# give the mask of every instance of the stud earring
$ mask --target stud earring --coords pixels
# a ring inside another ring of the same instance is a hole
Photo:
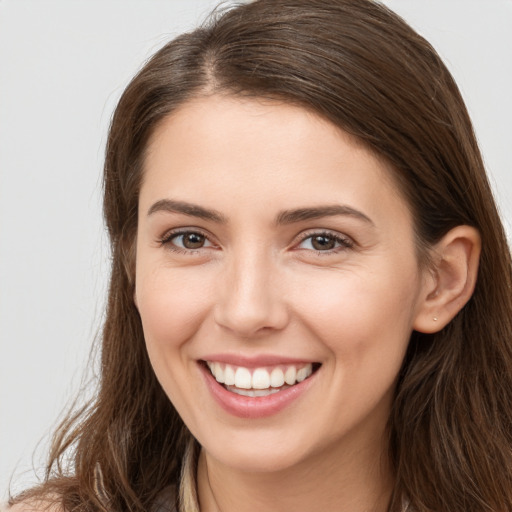
[[[433,319],[434,322],[438,321],[438,317],[434,316]]]

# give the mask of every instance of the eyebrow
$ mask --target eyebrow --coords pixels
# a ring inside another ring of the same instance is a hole
[[[325,205],[314,207],[301,208],[281,211],[276,217],[275,222],[278,225],[292,224],[303,221],[335,216],[347,216],[362,220],[369,224],[374,225],[373,221],[362,212],[347,205],[335,205]],[[227,218],[217,210],[205,208],[196,204],[168,199],[163,199],[154,203],[148,210],[148,216],[159,211],[178,213],[211,221],[223,224],[227,223]]]
[[[227,219],[219,212],[215,210],[205,208],[201,206],[186,202],[167,199],[162,199],[153,204],[148,211],[148,216],[156,212],[162,211],[182,214],[208,220],[219,223],[226,223]]]
[[[286,210],[278,214],[276,220],[276,224],[288,224],[325,217],[338,216],[347,216],[362,220],[372,225],[374,225],[372,220],[362,212],[347,205],[330,205],[315,207]]]

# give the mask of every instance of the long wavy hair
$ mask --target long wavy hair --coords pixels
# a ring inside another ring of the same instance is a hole
[[[161,120],[192,98],[219,93],[223,94],[278,99],[313,111],[351,134],[390,165],[413,214],[419,254],[423,254],[457,224],[475,226],[483,240],[478,280],[473,296],[448,326],[434,334],[413,333],[399,377],[389,423],[389,454],[396,480],[388,511],[398,512],[405,496],[415,511],[475,512],[480,511],[512,511],[512,267],[510,251],[485,172],[469,116],[453,78],[431,45],[386,7],[372,0],[257,0],[215,13],[204,25],[169,42],[148,61],[123,93],[111,122],[104,169],[104,214],[111,242],[112,266],[106,319],[102,334],[101,369],[96,396],[86,407],[68,415],[55,434],[43,484],[23,496],[55,496],[69,511],[149,511],[170,484],[181,489],[180,511],[198,510],[194,479],[197,450],[185,425],[157,382],[146,352],[140,317],[133,301],[138,198],[148,140]]]

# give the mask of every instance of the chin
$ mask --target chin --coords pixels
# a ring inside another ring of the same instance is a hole
[[[210,453],[210,456],[216,459],[222,464],[238,472],[253,473],[275,473],[285,471],[300,464],[303,454],[297,449],[285,452],[281,449],[272,449],[268,447],[264,450],[253,447],[250,449],[230,450],[217,455],[217,453]]]
[[[298,466],[313,458],[316,451],[322,452],[321,447],[308,447],[299,433],[288,431],[281,435],[263,430],[256,432],[239,432],[226,436],[225,440],[216,440],[202,445],[208,456],[219,463],[236,471],[251,473],[272,473],[285,471]]]

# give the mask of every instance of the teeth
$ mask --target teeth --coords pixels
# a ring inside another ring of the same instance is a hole
[[[270,370],[266,368],[256,368],[251,372],[248,368],[242,367],[234,367],[230,365],[217,362],[206,362],[212,374],[219,383],[225,384],[228,389],[239,394],[246,396],[265,396],[280,391],[283,386],[289,387],[308,378],[312,373],[313,370],[311,362],[297,369],[296,367],[291,365],[286,367],[275,367]]]
[[[285,382],[283,370],[279,368],[276,368],[272,370],[270,377],[270,385],[275,388],[277,388],[283,386],[284,382]]]
[[[235,372],[232,366],[228,365],[225,366],[224,375],[224,384],[229,385],[234,385],[235,383]]]
[[[267,389],[240,389],[236,387],[229,386],[228,389],[230,391],[243,396],[256,397],[267,396],[271,394],[278,393],[281,389],[275,389],[271,388]]]
[[[252,378],[252,388],[261,390],[262,389],[266,389],[270,387],[270,376],[268,372],[264,369],[259,368],[254,371]]]
[[[212,373],[216,380],[220,383],[224,383],[225,379],[224,371],[220,363],[215,362],[213,363],[208,363],[208,365]]]
[[[308,369],[309,368],[305,367],[298,370],[296,378],[298,382],[302,382],[304,380],[312,373],[310,371],[308,374]]]
[[[250,371],[246,368],[238,367],[235,373],[235,387],[245,389],[250,389],[252,384],[251,380],[251,375]]]
[[[284,375],[284,379],[287,384],[291,385],[295,384],[296,380],[296,371],[295,367],[291,366],[289,367],[288,367]]]

